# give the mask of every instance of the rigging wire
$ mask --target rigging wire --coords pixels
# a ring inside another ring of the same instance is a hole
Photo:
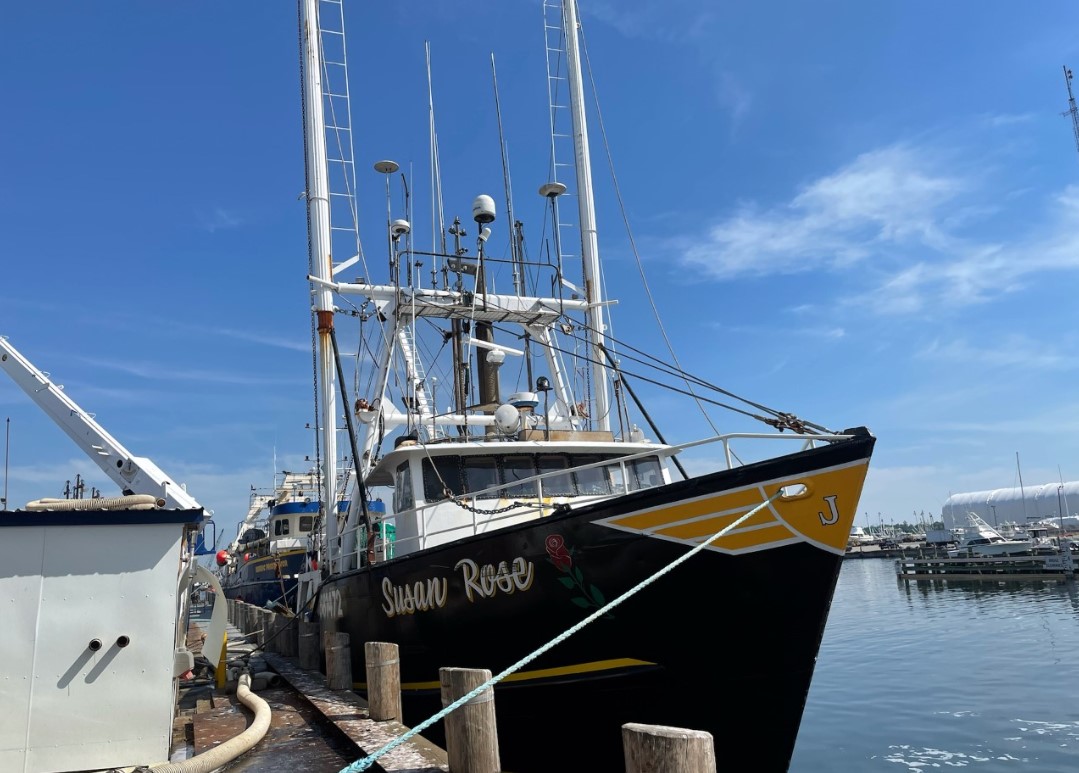
[[[625,204],[614,168],[613,158],[599,102],[597,90],[586,43],[583,23],[580,23],[581,46],[596,108],[596,113],[611,176],[614,191],[619,207],[644,290],[661,335],[676,366],[682,371],[680,363],[659,314],[657,306],[647,281],[643,266],[629,222]],[[714,433],[719,435],[719,431],[698,399],[698,407]],[[692,387],[687,380],[688,394],[696,399],[697,395],[693,392]]]

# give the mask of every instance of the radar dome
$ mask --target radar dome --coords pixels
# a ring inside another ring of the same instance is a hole
[[[473,205],[473,218],[478,223],[489,223],[495,220],[495,203],[492,197],[488,195],[482,194],[475,198]]]
[[[494,415],[494,422],[497,428],[505,434],[511,434],[517,431],[520,426],[520,416],[517,408],[509,404],[503,404],[496,409]]]

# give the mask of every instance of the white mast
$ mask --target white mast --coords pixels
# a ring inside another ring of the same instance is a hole
[[[594,424],[599,430],[610,430],[610,413],[607,379],[606,357],[601,348],[604,342],[605,325],[603,315],[598,248],[582,75],[578,46],[578,21],[576,0],[562,0],[568,74],[574,146],[585,293],[589,306],[586,316],[591,344],[593,394],[595,407]]]
[[[304,0],[302,22],[303,26],[304,98],[309,235],[313,276],[325,281],[333,280],[332,264],[329,191],[322,78],[322,54],[319,21],[319,0]],[[337,568],[337,556],[336,457],[336,371],[331,337],[333,329],[333,293],[324,283],[315,283],[313,293],[318,322],[318,356],[319,380],[322,414],[320,418],[323,444],[323,490],[321,495],[324,526],[326,569],[333,573]]]

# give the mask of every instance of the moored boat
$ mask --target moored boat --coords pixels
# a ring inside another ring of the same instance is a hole
[[[735,412],[756,428],[669,443],[651,417],[667,385],[699,406],[728,407],[741,399],[615,338],[599,262],[575,2],[567,0],[544,28],[563,31],[554,43],[570,92],[574,175],[543,181],[540,202],[556,247],[553,256],[530,261],[522,248],[522,223],[507,211],[506,258],[490,248],[499,219],[493,196],[480,193],[472,203],[475,247],[466,246],[461,220],[435,234],[436,249],[421,252],[415,245],[409,207],[392,217],[391,178],[401,167],[386,159],[373,165],[386,178],[386,277],[376,283],[362,255],[334,263],[332,217],[357,218],[355,206],[331,211],[339,197],[330,188],[334,158],[354,171],[346,87],[334,88],[326,38],[340,39],[343,30],[322,23],[319,0],[301,0],[309,242],[321,433],[322,502],[349,501],[348,508],[321,521],[316,559],[320,578],[315,607],[323,632],[349,632],[357,689],[364,689],[364,641],[397,643],[406,724],[415,725],[442,709],[438,669],[448,666],[484,667],[501,676],[495,688],[502,765],[515,771],[612,769],[621,759],[621,724],[635,722],[709,731],[718,749],[751,746],[756,770],[785,770],[790,762],[834,589],[876,439],[862,426],[837,431],[746,399]],[[581,276],[571,276],[558,236],[571,199],[576,204]],[[337,489],[336,451],[343,413],[355,487]],[[337,320],[361,322],[356,339],[339,346]],[[359,373],[346,381],[341,350],[355,352]],[[391,491],[385,515],[371,506],[379,490]],[[682,460],[703,448],[715,453],[692,466]],[[447,384],[449,406],[440,407],[434,384]],[[364,272],[349,282],[345,272],[358,263]],[[425,733],[440,741],[438,724]]]
[[[321,506],[318,470],[309,470],[304,472],[282,471],[271,491],[252,490],[247,514],[237,529],[237,535],[227,547],[218,551],[215,558],[222,587],[227,598],[236,599],[260,606],[296,611],[298,576],[309,568],[310,535],[315,529]]]
[[[975,556],[1006,556],[1030,553],[1035,548],[1035,542],[1029,535],[1019,538],[1006,538],[973,512],[967,513],[968,525],[963,527],[960,539],[956,547],[948,550],[949,557]]]

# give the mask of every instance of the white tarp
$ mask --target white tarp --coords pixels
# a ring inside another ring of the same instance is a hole
[[[942,506],[942,520],[947,528],[961,527],[967,524],[966,513],[973,512],[996,529],[1007,523],[1023,526],[1042,521],[1047,528],[1056,529],[1063,523],[1065,530],[1079,530],[1079,482],[1056,482],[1037,485],[962,493],[950,496]]]

